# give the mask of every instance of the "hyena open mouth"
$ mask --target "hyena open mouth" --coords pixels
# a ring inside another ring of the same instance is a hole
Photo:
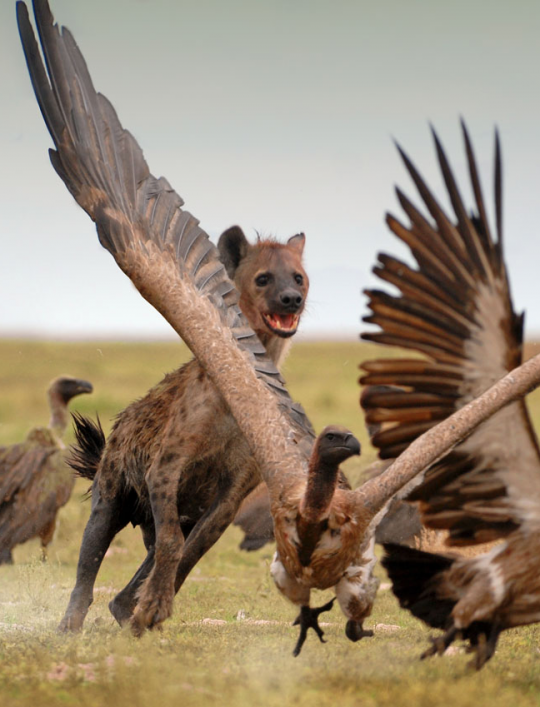
[[[273,333],[284,338],[289,337],[295,334],[299,323],[300,315],[292,314],[283,314],[269,313],[267,314],[263,314],[263,319],[266,325],[270,330]]]

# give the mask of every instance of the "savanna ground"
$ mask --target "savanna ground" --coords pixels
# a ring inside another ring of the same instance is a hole
[[[90,506],[82,499],[89,484],[79,479],[72,499],[61,513],[59,527],[46,564],[40,562],[39,544],[33,540],[15,551],[15,566],[0,566],[0,705],[46,706],[67,705],[130,707],[186,705],[341,705],[450,705],[457,707],[485,704],[518,707],[540,704],[540,626],[503,633],[496,656],[479,675],[466,667],[469,658],[461,652],[419,663],[418,657],[427,644],[429,632],[406,612],[399,609],[379,567],[383,585],[367,627],[375,627],[375,636],[352,645],[344,635],[344,619],[337,608],[325,615],[327,644],[321,645],[312,634],[298,659],[291,656],[298,630],[290,626],[296,610],[278,595],[269,576],[272,546],[250,554],[239,552],[240,531],[231,527],[194,570],[176,599],[174,615],[162,629],[137,640],[114,623],[106,604],[129,579],[144,556],[138,529],[125,529],[114,542],[98,576],[95,599],[81,634],[62,636],[55,632],[73,587],[80,540]],[[97,410],[107,432],[117,412],[189,356],[182,344],[53,343],[0,340],[0,445],[20,441],[31,426],[47,422],[48,414],[44,391],[49,380],[62,372],[92,380],[95,394],[75,399],[73,408],[92,415]],[[357,365],[362,360],[376,355],[375,348],[355,343],[301,343],[295,345],[284,370],[292,396],[303,403],[317,431],[330,421],[347,425],[362,439],[364,456],[345,467],[352,483],[358,483],[363,468],[376,457],[366,438],[358,406]],[[533,417],[540,425],[540,395],[534,394],[528,399]],[[327,600],[326,593],[314,596],[317,606]]]

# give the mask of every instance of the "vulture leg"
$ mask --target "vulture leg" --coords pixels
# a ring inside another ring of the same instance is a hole
[[[318,608],[311,608],[308,606],[301,606],[300,613],[292,625],[300,625],[300,632],[298,640],[293,652],[293,656],[298,656],[306,639],[308,629],[312,628],[319,638],[320,642],[324,643],[326,642],[323,637],[324,633],[318,623],[318,616],[323,612],[331,610],[335,599],[335,597],[326,604]]]
[[[51,522],[42,529],[39,535],[41,542],[41,559],[43,562],[47,561],[48,557],[47,547],[53,538],[56,526],[56,517],[54,517]]]
[[[479,631],[471,640],[471,651],[475,652],[475,657],[468,666],[479,671],[493,655],[495,651],[501,629],[500,624],[494,623],[489,625],[486,631]]]
[[[357,559],[357,564],[351,565],[335,588],[336,596],[343,612],[348,620],[345,627],[345,635],[351,642],[356,642],[366,637],[373,637],[373,631],[363,628],[364,621],[370,616],[379,584],[379,580],[374,575],[375,557],[372,540],[363,551],[361,557]]]
[[[155,542],[155,530],[153,524],[149,525],[143,524],[141,527],[144,543],[147,550],[147,556],[133,577],[128,584],[109,604],[109,609],[118,623],[122,626],[128,623],[135,609],[137,601],[137,591],[152,569],[154,564]]]
[[[126,525],[130,518],[129,507],[125,497],[117,497],[107,501],[102,498],[96,483],[94,483],[92,494],[92,503],[91,514],[85,529],[83,536],[77,570],[76,584],[72,592],[66,612],[59,626],[60,632],[76,631],[81,628],[89,608],[93,600],[93,589],[96,577],[105,553],[116,534]]]
[[[367,630],[363,629],[363,623],[360,621],[356,621],[351,619],[347,621],[345,631],[347,638],[353,642],[356,642],[365,637],[373,637],[374,633],[373,630]]]

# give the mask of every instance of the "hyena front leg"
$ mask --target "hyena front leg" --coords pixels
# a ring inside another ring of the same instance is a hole
[[[226,487],[226,484],[222,484],[216,500],[193,527],[187,529],[188,534],[184,544],[181,557],[176,574],[175,593],[179,590],[188,574],[198,561],[219,538],[225,529],[232,521],[242,500],[256,484],[251,482],[248,486],[242,485],[234,488]],[[128,584],[109,605],[111,612],[117,621],[122,625],[131,619],[137,603],[137,592],[142,583],[150,573],[154,565],[155,537],[152,526],[151,544],[146,543],[148,554],[144,561]]]
[[[174,584],[177,568],[182,553],[184,538],[180,525],[177,494],[178,484],[188,459],[177,455],[166,454],[161,456],[157,463],[150,468],[147,475],[147,484],[155,530],[155,543],[153,567],[141,586],[136,607],[131,620],[132,631],[136,635],[141,635],[144,630],[160,626],[172,613],[173,602],[175,593]]]
[[[176,574],[175,591],[178,592],[189,573],[204,554],[213,546],[233,520],[243,499],[259,483],[259,478],[255,475],[242,479],[234,479],[233,474],[222,476],[222,481],[213,503],[201,517],[191,531],[184,546]]]

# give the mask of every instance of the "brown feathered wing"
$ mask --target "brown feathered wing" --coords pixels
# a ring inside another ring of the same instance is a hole
[[[43,428],[37,428],[28,434],[25,442],[7,447],[0,448],[0,550],[13,547],[33,537],[54,520],[57,512],[69,499],[74,483],[74,475],[64,462],[62,451],[50,430]]]
[[[395,458],[417,437],[489,388],[496,381],[521,363],[523,317],[514,313],[503,256],[502,229],[501,160],[498,138],[495,153],[495,188],[496,238],[492,237],[471,142],[463,124],[466,153],[476,210],[468,214],[445,154],[434,132],[435,146],[454,216],[447,216],[408,157],[399,150],[430,216],[424,216],[398,188],[397,197],[411,223],[407,226],[388,214],[387,225],[408,246],[417,264],[416,269],[391,256],[380,253],[374,272],[385,282],[399,289],[399,296],[379,290],[367,290],[371,315],[364,320],[379,327],[379,331],[363,334],[363,339],[420,352],[423,357],[383,359],[365,362],[362,384],[398,386],[397,390],[367,395],[364,404],[368,422],[382,424],[382,428],[372,439],[382,458]],[[508,534],[528,517],[522,499],[540,497],[540,459],[538,444],[523,400],[519,400],[493,416],[426,474],[424,482],[412,492],[409,499],[420,501],[424,521],[429,527],[449,530],[449,543],[454,545],[479,543]]]
[[[264,462],[263,473],[294,459],[292,466],[302,467],[314,439],[311,426],[302,408],[290,399],[279,373],[238,307],[238,295],[218,257],[217,250],[194,217],[182,208],[183,202],[163,177],[158,179],[151,174],[139,146],[131,134],[123,128],[110,101],[95,91],[84,60],[69,30],[56,26],[46,0],[34,0],[34,13],[44,58],[43,64],[24,2],[17,3],[19,29],[35,94],[56,149],[50,151],[51,162],[75,199],[96,223],[99,239],[140,292],[167,320],[188,345],[224,394],[240,426],[254,450]],[[250,403],[258,389],[264,402],[255,411]]]

